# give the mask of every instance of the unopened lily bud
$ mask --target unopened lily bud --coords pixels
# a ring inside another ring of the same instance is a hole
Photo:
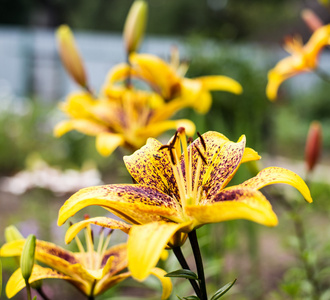
[[[310,9],[305,9],[301,12],[301,16],[303,20],[310,29],[313,32],[324,25],[321,19]]]
[[[129,54],[137,50],[143,38],[147,21],[148,5],[146,1],[142,0],[135,0],[130,9],[125,22],[123,34],[125,46],[127,53]]]
[[[306,142],[305,155],[305,159],[307,166],[307,171],[309,172],[313,170],[319,158],[321,153],[322,143],[322,128],[320,123],[316,121],[315,121],[311,123],[307,137]]]
[[[5,238],[7,242],[10,242],[21,239],[25,239],[24,238],[17,228],[13,225],[11,225],[5,228]]]
[[[36,237],[32,234],[27,237],[27,238],[23,247],[22,253],[21,256],[21,261],[20,265],[22,274],[23,277],[26,282],[28,281],[32,273],[33,266],[34,266],[35,257]]]
[[[56,34],[59,54],[63,64],[67,71],[76,82],[76,83],[85,88],[88,88],[85,69],[80,55],[75,43],[74,37],[70,29],[67,25],[62,25],[57,29]]]

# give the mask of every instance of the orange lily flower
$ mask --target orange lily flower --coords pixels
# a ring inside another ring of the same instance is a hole
[[[321,50],[326,46],[330,44],[330,25],[326,25],[317,29],[313,34],[308,42],[303,46],[301,39],[293,38],[286,40],[285,46],[285,50],[291,54],[291,56],[285,58],[278,62],[275,67],[268,72],[268,83],[266,89],[266,95],[272,101],[276,99],[278,89],[282,82],[298,74],[305,72],[310,72],[314,70],[318,67],[318,60]]]

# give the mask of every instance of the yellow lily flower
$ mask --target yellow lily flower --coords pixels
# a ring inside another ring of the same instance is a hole
[[[55,128],[54,131],[55,136],[59,137],[71,130],[77,130],[88,135],[96,136],[96,147],[100,154],[107,156],[111,154],[117,147],[121,146],[134,151],[142,147],[150,136],[156,137],[168,130],[177,129],[184,125],[190,133],[194,134],[195,130],[195,126],[193,122],[187,119],[175,120],[168,120],[175,112],[189,105],[182,103],[174,103],[170,105],[163,100],[157,93],[135,89],[131,86],[125,87],[121,85],[112,86],[106,85],[98,97],[93,94],[88,86],[82,61],[79,55],[72,33],[68,27],[64,25],[59,27],[57,33],[60,55],[64,65],[68,71],[78,84],[85,88],[84,91],[73,93],[68,96],[66,102],[61,104],[61,108],[71,119],[60,122]],[[110,77],[115,72],[117,72],[118,66],[115,66],[113,70],[110,70]]]
[[[157,93],[167,102],[179,102],[181,106],[185,107],[189,106],[194,108],[197,111],[204,114],[209,111],[212,101],[212,97],[210,91],[216,90],[221,91],[227,91],[236,94],[242,93],[242,87],[237,81],[225,76],[205,76],[192,79],[183,77],[180,65],[176,68],[174,63],[168,64],[163,60],[155,55],[147,54],[142,54],[132,53],[129,58],[131,64],[123,64],[118,67],[116,71],[109,76],[108,85],[112,87],[116,82],[124,80],[130,76],[135,77],[147,83],[153,91]]]
[[[245,147],[245,135],[241,137],[237,143],[229,141],[225,136],[217,132],[206,132],[193,142],[187,141],[184,129],[180,128],[167,145],[163,145],[157,140],[152,138],[148,139],[147,144],[130,156],[125,156],[124,160],[127,168],[137,184],[117,184],[86,188],[79,191],[66,201],[59,211],[58,224],[62,224],[70,217],[83,208],[92,205],[99,205],[115,214],[133,225],[129,232],[128,249],[129,268],[135,278],[142,281],[149,274],[149,270],[155,266],[164,248],[181,246],[185,241],[189,232],[205,224],[237,219],[247,219],[268,226],[275,226],[279,222],[269,202],[259,190],[266,185],[277,183],[286,183],[298,189],[308,202],[312,202],[310,192],[304,181],[296,174],[288,170],[277,167],[270,167],[263,170],[254,177],[236,186],[226,187],[236,172],[241,163],[261,159],[253,149]],[[66,241],[70,241],[79,230],[85,226],[87,222],[83,224],[75,223],[75,229],[67,232]],[[111,227],[114,221],[110,219],[106,221],[100,219],[100,225]]]
[[[55,128],[54,132],[57,137],[61,136],[67,132],[73,130],[77,130],[88,135],[92,135],[96,136],[96,146],[99,153],[105,156],[110,155],[119,145],[134,151],[144,145],[148,137],[153,136],[155,137],[170,129],[176,129],[182,126],[186,126],[192,135],[195,131],[195,126],[193,122],[187,119],[173,120],[168,120],[169,117],[180,108],[167,105],[163,101],[157,94],[144,91],[127,89],[123,87],[114,87],[111,89],[104,89],[104,96],[100,99],[96,99],[88,92],[73,93],[68,97],[67,102],[61,104],[61,108],[71,119],[60,122]]]
[[[37,264],[34,265],[31,276],[29,279],[30,284],[41,279],[54,278],[66,280],[75,286],[90,299],[94,299],[94,296],[98,295],[125,279],[131,276],[131,272],[125,270],[127,267],[127,244],[119,244],[108,249],[108,245],[110,240],[110,234],[105,236],[103,230],[100,235],[97,250],[95,250],[90,226],[88,224],[85,233],[87,244],[87,248],[85,251],[79,238],[76,236],[77,244],[80,252],[72,252],[64,249],[54,244],[45,241],[37,240],[35,252],[35,259],[39,262],[44,264],[49,267],[43,267]],[[17,269],[9,279],[6,286],[6,293],[8,298],[15,296],[19,291],[25,287],[25,282],[22,276],[21,269]],[[22,254],[25,238],[7,243],[0,248],[0,253],[2,257],[19,256]],[[172,287],[170,279],[165,277],[166,271],[155,267],[150,273],[160,279],[163,289],[162,299],[167,299],[171,293]],[[119,228],[128,233],[130,226],[118,221],[114,227]],[[95,224],[99,224],[96,220]]]
[[[298,74],[305,72],[310,72],[314,70],[318,67],[318,60],[320,52],[325,46],[330,44],[330,24],[318,28],[313,34],[308,42],[303,46],[302,41],[296,38],[288,39],[285,45],[285,50],[291,54],[291,56],[285,58],[278,62],[275,67],[268,72],[268,83],[266,89],[266,95],[271,100],[276,100],[278,89],[282,82]]]

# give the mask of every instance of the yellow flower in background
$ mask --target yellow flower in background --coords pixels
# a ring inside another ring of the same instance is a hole
[[[85,233],[87,246],[85,250],[79,238],[76,236],[77,246],[81,252],[74,252],[68,251],[52,243],[39,240],[36,241],[35,260],[47,266],[45,268],[35,263],[29,281],[30,284],[42,279],[53,278],[66,280],[75,286],[84,294],[92,299],[123,280],[131,276],[131,272],[125,270],[127,267],[127,248],[126,244],[121,244],[108,248],[110,237],[110,233],[106,236],[103,230],[99,236],[99,242],[96,250],[94,244],[90,226],[88,224]],[[21,269],[17,269],[9,279],[6,286],[6,293],[8,298],[15,296],[19,291],[25,287],[25,282],[22,276]],[[0,251],[2,257],[21,256],[25,240],[24,238],[4,244]],[[162,299],[167,299],[171,293],[172,287],[170,279],[165,277],[166,272],[158,268],[154,268],[150,273],[159,279],[163,287]],[[130,226],[120,222],[112,227],[119,228],[128,233]]]
[[[286,169],[275,167],[266,168],[256,176],[236,186],[226,187],[242,163],[249,161],[257,160],[261,157],[251,148],[245,148],[245,136],[241,137],[237,143],[229,141],[225,136],[216,132],[207,132],[194,141],[187,140],[184,129],[180,128],[167,145],[163,145],[157,140],[152,138],[148,139],[147,144],[130,156],[125,156],[124,160],[127,168],[137,184],[128,184],[99,186],[82,189],[65,202],[59,212],[58,224],[61,225],[69,218],[85,207],[93,205],[101,206],[133,225],[129,232],[128,249],[129,268],[135,278],[142,281],[157,263],[164,248],[181,246],[185,241],[189,232],[205,224],[237,219],[245,219],[269,226],[275,226],[278,221],[269,202],[258,189],[267,185],[277,183],[285,183],[297,188],[308,202],[312,201],[309,190],[304,181],[296,174]],[[74,224],[75,229],[66,234],[66,242],[70,241],[79,230],[87,226],[88,222]],[[93,222],[99,219],[99,225],[106,227],[112,227],[115,221],[108,218],[93,218]]]
[[[186,125],[191,135],[195,132],[195,126],[193,122],[187,119],[169,120],[169,118],[180,108],[168,105],[156,94],[140,90],[128,89],[124,87],[114,87],[111,89],[105,89],[104,95],[99,99],[95,99],[90,93],[86,92],[74,93],[68,96],[67,101],[61,104],[61,108],[70,118],[59,123],[55,127],[54,132],[57,137],[61,136],[71,130],[76,130],[88,135],[96,136],[96,147],[100,154],[105,156],[109,155],[119,146],[121,146],[134,151],[144,145],[147,139],[151,136],[157,137],[164,132],[171,129],[175,129]]]
[[[300,39],[296,38],[287,39],[285,46],[285,50],[291,54],[291,56],[285,58],[278,62],[275,67],[268,72],[268,83],[266,89],[266,95],[271,100],[276,100],[278,89],[282,82],[302,72],[310,72],[317,69],[319,56],[320,52],[325,46],[330,44],[330,25],[326,25],[317,29],[313,34],[308,42],[304,46]]]
[[[129,58],[130,64],[122,64],[109,76],[108,85],[111,86],[117,82],[121,82],[130,76],[134,77],[147,83],[153,91],[160,95],[164,100],[174,106],[176,105],[185,107],[189,106],[194,108],[197,111],[204,114],[209,111],[212,101],[212,97],[210,91],[225,91],[237,94],[242,93],[242,87],[237,81],[225,76],[205,76],[192,79],[183,77],[182,70],[179,66],[172,61],[171,64],[167,64],[163,59],[151,54],[142,54],[132,53]]]
[[[113,85],[106,84],[99,96],[95,96],[89,89],[87,85],[83,66],[74,42],[72,33],[67,26],[62,26],[58,29],[57,36],[59,41],[61,57],[68,71],[78,84],[86,88],[85,91],[77,92],[70,94],[65,102],[61,104],[61,108],[70,118],[61,122],[55,127],[54,132],[57,137],[59,137],[71,130],[76,130],[88,135],[96,136],[96,146],[98,151],[105,156],[110,155],[117,147],[121,146],[133,151],[138,149],[145,144],[148,137],[156,137],[166,131],[184,126],[190,134],[194,134],[195,130],[195,126],[193,122],[185,119],[177,120],[169,120],[176,112],[189,105],[183,102],[167,103],[161,96],[154,92],[136,89],[126,83]],[[109,77],[113,77],[112,73],[117,72],[118,66],[116,66],[110,73]]]

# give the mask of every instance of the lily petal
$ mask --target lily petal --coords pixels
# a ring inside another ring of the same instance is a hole
[[[216,76],[206,76],[195,78],[202,83],[203,89],[210,90],[227,91],[236,94],[240,94],[244,91],[242,87],[238,82],[233,79],[226,76],[214,75]]]
[[[119,146],[123,145],[125,141],[124,137],[122,134],[118,134],[107,132],[103,132],[99,134],[98,134],[96,138],[96,147],[99,153],[104,156],[108,156],[112,154],[115,149]]]
[[[76,130],[80,132],[84,133],[88,135],[96,135],[102,132],[104,132],[109,131],[107,127],[94,121],[86,119],[69,119],[71,120],[66,120],[62,121],[55,126],[54,130],[54,134],[57,138],[63,135],[72,130]]]
[[[103,272],[103,276],[112,276],[126,268],[128,263],[127,258],[127,244],[118,244],[108,249],[104,254],[102,258],[102,261],[101,266],[104,266]],[[112,259],[110,265],[108,262],[110,258]]]
[[[129,156],[124,156],[124,161],[127,169],[132,177],[140,184],[149,186],[154,187],[165,193],[168,191],[172,191],[173,194],[178,194],[177,184],[175,180],[171,166],[170,160],[165,150],[159,150],[162,145],[160,142],[150,137],[147,141],[146,145]],[[158,170],[165,170],[161,172]]]
[[[151,271],[156,265],[164,249],[169,241],[175,233],[191,224],[191,222],[179,224],[170,222],[154,222],[143,225],[134,225],[131,229],[128,241],[128,255],[129,269],[135,279],[142,281],[149,275]]]
[[[108,185],[93,187],[82,189],[69,198],[59,210],[58,225],[62,225],[67,219],[83,208],[93,205],[101,206],[109,210],[115,214],[134,224],[144,223],[162,220],[164,217],[176,221],[182,221],[182,216],[181,209],[176,200],[154,188],[136,184],[129,185],[122,184],[124,185]]]
[[[125,279],[131,276],[131,273],[129,272],[124,272],[126,273],[121,273],[121,274],[110,277],[111,276],[107,276],[96,282],[94,290],[94,296],[99,295],[107,290],[113,286],[119,283]]]
[[[197,221],[200,225],[210,223],[214,223],[237,219],[246,219],[268,226],[275,226],[278,222],[276,214],[273,211],[271,205],[261,192],[253,189],[236,186],[222,191],[214,196],[211,201],[205,201],[197,205],[192,205],[186,206],[186,213]]]
[[[49,268],[45,268],[35,264],[30,278],[29,277],[29,282],[30,284],[36,281],[49,278],[55,278],[62,279],[70,281],[73,281],[73,279]],[[16,295],[19,291],[25,287],[25,281],[23,277],[22,276],[21,270],[19,267],[12,275],[9,279],[6,286],[6,294],[8,298],[11,298]]]
[[[135,132],[139,135],[143,135],[147,138],[151,136],[158,136],[164,132],[171,129],[177,129],[181,127],[184,127],[188,135],[192,135],[194,134],[196,129],[195,124],[191,121],[187,119],[181,119],[177,120],[169,120],[157,123],[152,124],[148,126],[137,131]]]
[[[261,155],[260,157],[257,152],[251,148],[247,147],[246,147],[244,151],[243,156],[241,160],[241,163],[243,163],[257,160],[261,159]]]
[[[107,228],[115,229],[119,229],[126,233],[128,233],[130,229],[131,225],[124,223],[124,222],[105,217],[94,217],[96,218],[92,218],[85,220],[81,221],[70,226],[66,233],[65,237],[65,241],[68,245],[72,240],[79,232],[90,224],[92,224],[100,226]]]
[[[224,188],[234,175],[241,163],[241,159],[242,159],[245,148],[245,136],[242,136],[237,143],[235,143],[230,141],[223,143],[221,147],[218,147],[217,151],[215,151],[211,161],[205,167],[206,172],[203,179],[203,184],[207,193],[209,194],[209,197],[214,194],[216,194],[218,190]]]
[[[84,268],[82,268],[80,259],[75,254],[60,247],[52,243],[47,242],[39,240],[37,240],[35,254],[35,258],[36,260],[45,264],[64,274],[72,277],[78,279],[88,279],[90,282],[94,277]],[[10,256],[17,256],[21,255],[25,240],[17,240],[6,244],[2,246],[1,251],[1,256],[7,257]]]
[[[153,55],[147,54],[138,54],[134,53],[130,55],[130,60],[133,66],[137,73],[137,76],[146,81],[157,91],[158,90],[165,99],[171,99],[175,93],[175,89],[180,89],[180,79],[172,68],[164,61],[158,57]]]
[[[313,201],[308,187],[301,177],[295,173],[289,170],[283,168],[277,167],[268,167],[259,172],[256,176],[246,181],[238,186],[253,188],[254,189],[259,189],[265,186],[272,184],[279,183],[283,183],[288,184],[294,187],[302,194],[306,201],[311,203]]]
[[[172,289],[172,285],[171,281],[169,277],[163,277],[168,273],[163,270],[159,268],[154,268],[151,270],[151,274],[157,277],[160,281],[162,285],[162,295],[161,299],[163,300],[167,299],[171,295]]]

